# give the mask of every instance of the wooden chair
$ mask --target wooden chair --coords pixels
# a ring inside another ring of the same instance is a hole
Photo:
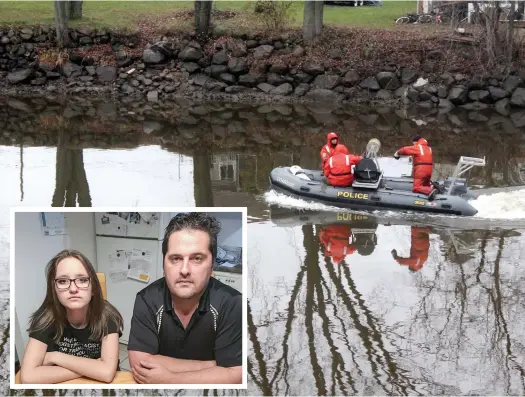
[[[107,299],[107,290],[106,281],[106,277],[104,273],[96,273],[98,278],[101,285],[103,297],[106,301]]]

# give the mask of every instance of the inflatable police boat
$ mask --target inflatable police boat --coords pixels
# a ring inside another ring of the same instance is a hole
[[[379,140],[371,139],[368,144],[362,161],[367,166],[363,169],[362,164],[358,165],[354,171],[354,180],[351,187],[334,187],[327,183],[322,171],[303,169],[296,165],[290,167],[284,166],[278,167],[272,170],[269,177],[272,188],[277,192],[308,201],[318,202],[331,206],[361,210],[406,210],[465,216],[473,216],[478,212],[468,201],[477,197],[467,186],[466,179],[459,177],[474,166],[485,166],[485,158],[461,157],[452,176],[442,181],[434,182],[434,186],[440,191],[431,202],[426,195],[412,192],[413,178],[404,176],[400,177],[384,177],[377,160],[377,154],[381,146]]]

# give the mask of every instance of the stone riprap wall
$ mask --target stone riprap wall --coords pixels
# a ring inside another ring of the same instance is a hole
[[[334,49],[325,62],[310,59],[301,39],[292,35],[269,38],[254,37],[250,38],[218,38],[204,45],[185,37],[163,37],[153,43],[144,43],[138,34],[127,35],[85,28],[71,31],[72,44],[68,55],[55,64],[40,60],[42,52],[54,45],[54,29],[49,27],[0,28],[0,58],[1,90],[12,95],[63,93],[73,94],[88,93],[105,93],[120,96],[146,97],[151,102],[185,96],[201,99],[223,99],[238,101],[253,99],[275,102],[310,102],[395,103],[407,106],[416,105],[425,109],[438,108],[447,111],[456,107],[479,111],[493,106],[500,114],[508,115],[511,107],[525,108],[525,70],[504,70],[489,77],[471,76],[459,73],[437,73],[426,67],[418,69],[389,64],[378,71],[359,72],[339,62],[335,67],[331,61],[341,59],[341,53]],[[90,54],[89,49],[95,47],[100,51]]]

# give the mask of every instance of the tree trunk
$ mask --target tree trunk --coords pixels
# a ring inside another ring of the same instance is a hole
[[[316,38],[318,38],[322,36],[323,28],[323,20],[324,2],[322,1],[315,1],[315,34]]]
[[[83,2],[82,0],[70,0],[69,3],[70,3],[69,12],[69,17],[71,20],[80,19],[82,18]]]
[[[62,48],[69,44],[68,25],[69,3],[66,1],[54,0],[54,14],[55,22],[57,37],[57,47]]]
[[[523,1],[519,1],[518,4],[517,10],[520,15],[520,19],[522,19],[525,12],[525,2]]]
[[[501,55],[506,55],[507,35],[503,36],[500,28],[501,24],[499,20],[502,12],[499,1],[493,1],[485,4],[489,7],[484,8],[479,14],[482,25],[485,28],[486,44],[487,67],[491,68]],[[474,5],[476,11],[480,10],[479,3],[475,2]]]
[[[515,10],[516,5],[514,1],[510,1],[510,11],[508,17],[508,22],[506,25],[507,30],[506,33],[506,44],[504,49],[505,51],[505,55],[507,62],[511,63],[513,59],[514,49],[514,22],[516,13]]]
[[[200,16],[200,12],[203,1],[204,0],[195,0],[194,3],[194,14],[195,30],[197,31],[199,27]]]
[[[316,9],[315,0],[305,0],[304,4],[303,25],[303,39],[306,41],[312,41],[315,37],[315,13]]]
[[[204,35],[208,34],[211,20],[211,16],[212,2],[208,1],[202,1],[199,7],[199,11],[198,24],[196,24],[196,33],[199,35]]]
[[[471,18],[471,23],[479,23],[480,15],[481,13],[479,5],[477,2],[475,2],[473,3],[474,9],[474,14],[472,20]]]
[[[20,134],[20,187],[21,197],[20,201],[22,202],[24,197],[23,182],[23,170],[24,166],[23,159],[23,134]]]

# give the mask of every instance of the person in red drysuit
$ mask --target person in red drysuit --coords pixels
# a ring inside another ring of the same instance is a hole
[[[326,161],[324,165],[323,172],[330,185],[340,187],[347,187],[352,185],[354,175],[353,172],[354,172],[353,168],[361,161],[362,157],[349,154],[335,154]]]
[[[428,258],[428,253],[430,246],[429,229],[427,228],[411,226],[411,240],[410,257],[406,258],[397,256],[397,252],[396,248],[391,251],[393,258],[402,266],[407,266],[412,271],[419,271],[427,260]]]
[[[319,233],[320,242],[325,246],[325,256],[332,258],[332,262],[337,265],[348,255],[353,253],[356,251],[356,247],[351,243],[352,239],[352,230],[349,224],[335,224],[333,225],[323,226]]]
[[[433,165],[432,151],[425,139],[419,136],[415,136],[412,140],[414,145],[410,146],[404,146],[394,153],[394,158],[399,159],[401,155],[408,156],[413,156],[413,175],[414,179],[413,184],[413,192],[428,195],[429,202],[433,200],[438,191],[432,186],[431,180]]]
[[[349,152],[347,148],[344,144],[339,143],[339,138],[337,132],[330,132],[327,136],[327,142],[322,148],[320,152],[321,160],[322,162],[321,169],[324,169],[325,162],[332,156],[339,153],[348,154]]]

